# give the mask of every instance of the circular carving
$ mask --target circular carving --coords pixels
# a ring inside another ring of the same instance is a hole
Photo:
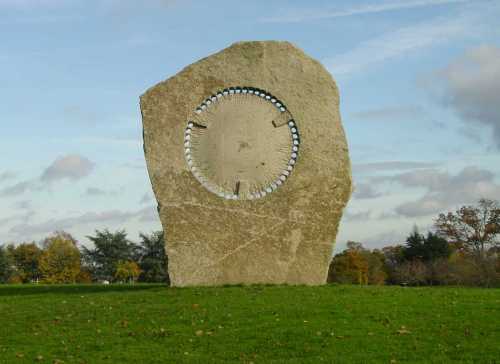
[[[185,129],[184,144],[186,161],[192,173],[205,188],[223,198],[243,200],[261,198],[274,191],[288,179],[296,163],[299,151],[300,139],[296,123],[284,103],[266,91],[248,87],[232,87],[215,93],[200,104],[189,118]]]

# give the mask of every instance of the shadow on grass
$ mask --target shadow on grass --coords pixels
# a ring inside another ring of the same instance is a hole
[[[118,292],[140,291],[158,288],[165,288],[169,286],[162,284],[123,284],[103,285],[99,284],[61,285],[47,285],[41,284],[37,285],[33,284],[27,285],[0,285],[0,296],[19,296],[26,295],[49,294],[86,294],[95,293]]]

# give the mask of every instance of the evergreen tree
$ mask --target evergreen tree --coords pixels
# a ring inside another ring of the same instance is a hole
[[[82,252],[84,261],[86,266],[91,272],[95,280],[104,280],[113,281],[115,276],[117,266],[119,262],[128,261],[136,261],[138,248],[134,243],[127,239],[127,233],[123,230],[117,231],[113,233],[106,229],[102,231],[96,230],[94,236],[86,236],[94,243],[94,248],[90,249],[83,246]]]
[[[407,239],[404,247],[403,252],[404,259],[408,261],[419,260],[423,260],[425,255],[424,236],[419,233],[416,226],[413,231]]]
[[[147,282],[170,283],[168,272],[168,258],[166,254],[164,236],[163,231],[157,231],[150,235],[140,234],[141,239],[139,249],[140,258],[139,261],[139,265],[142,271],[140,278],[141,281]]]
[[[433,261],[437,259],[443,258],[447,258],[450,256],[451,252],[450,246],[446,239],[440,237],[436,234],[429,232],[426,237],[424,241],[424,252],[423,261]]]

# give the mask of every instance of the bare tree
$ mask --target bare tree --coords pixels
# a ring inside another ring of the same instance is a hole
[[[435,226],[438,234],[449,241],[450,243],[454,243],[465,250],[474,254],[477,258],[482,259],[484,258],[488,249],[499,245],[500,229],[500,204],[496,201],[485,199],[480,199],[477,206],[463,206],[455,212],[441,213],[435,221]]]

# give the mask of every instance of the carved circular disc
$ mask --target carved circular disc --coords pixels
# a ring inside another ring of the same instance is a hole
[[[218,92],[210,96],[193,112],[187,123],[184,142],[186,161],[193,174],[205,188],[221,197],[228,199],[254,199],[263,197],[275,190],[287,180],[297,160],[299,145],[298,127],[284,104],[269,93],[258,89],[243,87],[232,87]]]

